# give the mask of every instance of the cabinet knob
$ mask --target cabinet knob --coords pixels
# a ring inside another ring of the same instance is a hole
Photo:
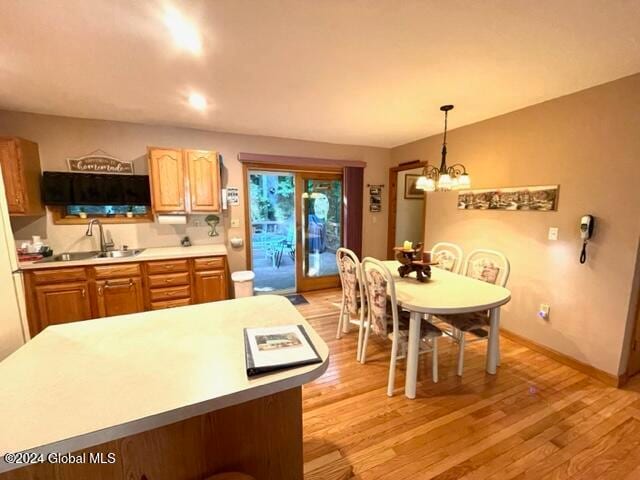
[[[101,296],[103,296],[103,289],[102,287],[98,287],[98,294]]]
[[[86,292],[85,288],[82,288],[81,293],[82,297],[84,298],[86,296]]]

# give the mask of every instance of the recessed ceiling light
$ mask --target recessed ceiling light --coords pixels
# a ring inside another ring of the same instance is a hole
[[[207,105],[207,101],[203,95],[196,93],[191,93],[189,97],[189,102],[192,107],[198,110],[202,111],[206,109]]]
[[[164,22],[171,34],[176,44],[181,48],[197,55],[201,54],[202,48],[202,43],[197,29],[193,24],[189,23],[177,9],[168,6],[165,10]]]

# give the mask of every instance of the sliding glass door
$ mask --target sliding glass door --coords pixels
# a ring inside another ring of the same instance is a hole
[[[249,248],[250,268],[256,273],[255,284],[255,293],[290,293],[339,286],[339,280],[335,257],[336,250],[343,245],[343,192],[342,175],[338,173],[248,169],[247,184],[249,201],[250,231]]]

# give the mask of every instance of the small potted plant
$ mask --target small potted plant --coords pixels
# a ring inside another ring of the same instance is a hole
[[[87,214],[84,208],[80,208],[79,212],[79,216],[81,219],[85,219],[87,218]]]
[[[133,218],[134,214],[133,213],[133,206],[129,206],[127,211],[126,213],[126,217],[129,218]]]

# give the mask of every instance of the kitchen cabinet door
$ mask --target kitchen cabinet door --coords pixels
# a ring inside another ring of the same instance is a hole
[[[190,200],[190,211],[195,212],[216,212],[220,211],[220,183],[219,164],[217,152],[197,150],[184,150],[188,179],[188,188]]]
[[[44,213],[44,208],[41,201],[40,185],[41,171],[38,144],[19,138],[6,138],[0,138],[0,163],[8,206],[9,214],[19,216],[29,216],[40,215]]]
[[[228,299],[227,286],[227,280],[225,270],[217,270],[215,271],[204,271],[194,272],[194,303],[204,303]]]
[[[22,172],[20,160],[18,153],[17,142],[11,139],[2,139],[0,142],[0,167],[2,171],[6,197],[10,214],[19,214],[24,213],[25,209],[22,181]]]
[[[152,203],[154,212],[186,212],[184,183],[185,185],[183,156],[181,150],[171,149],[149,148],[149,161],[150,183]]]
[[[104,317],[134,313],[140,312],[144,311],[144,302],[142,282],[139,277],[96,281],[96,300],[99,317]]]
[[[31,333],[32,335],[42,330],[48,326],[89,319],[91,318],[91,309],[88,290],[88,284],[85,280],[81,282],[76,282],[53,284],[37,285],[34,289],[39,325],[34,325],[36,331]]]

